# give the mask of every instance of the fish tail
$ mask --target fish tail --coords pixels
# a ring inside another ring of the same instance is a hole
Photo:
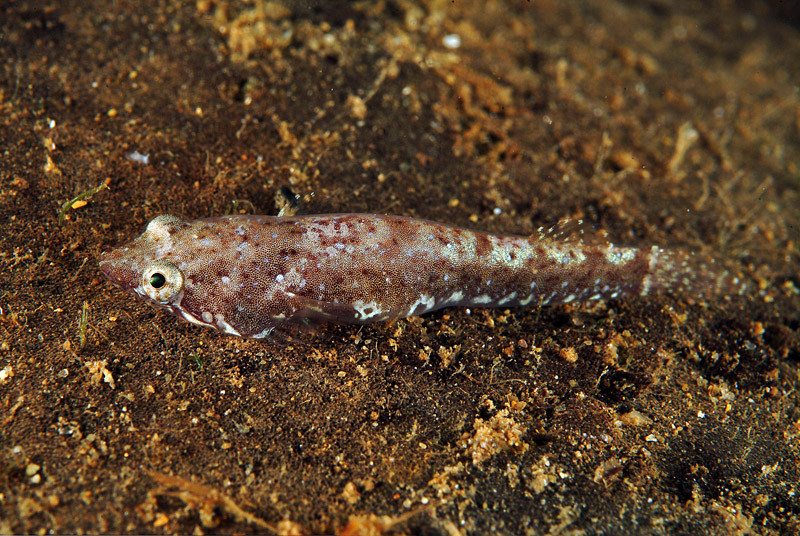
[[[737,274],[727,269],[713,259],[681,250],[662,249],[655,246],[651,249],[650,260],[650,268],[643,282],[641,291],[642,295],[659,292],[690,295],[702,297],[737,295],[744,294],[748,289],[748,284],[741,274]]]

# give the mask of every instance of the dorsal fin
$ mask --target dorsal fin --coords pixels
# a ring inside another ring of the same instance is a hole
[[[276,205],[279,209],[278,217],[292,217],[297,215],[299,211],[299,206],[300,196],[292,191],[289,187],[284,185],[275,193],[275,201]]]
[[[608,236],[605,231],[597,229],[583,219],[573,218],[563,218],[550,227],[540,227],[530,236],[540,241],[553,242],[584,245],[582,244],[600,245],[604,245],[608,244]]]

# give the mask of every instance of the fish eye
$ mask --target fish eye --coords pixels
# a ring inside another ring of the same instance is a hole
[[[156,302],[164,304],[171,302],[174,298],[180,294],[183,289],[184,283],[184,276],[180,269],[172,262],[165,260],[158,260],[150,263],[145,269],[142,274],[140,287],[145,294]]]
[[[161,272],[157,272],[152,274],[149,280],[150,285],[154,288],[159,289],[163,287],[166,283],[166,278]]]

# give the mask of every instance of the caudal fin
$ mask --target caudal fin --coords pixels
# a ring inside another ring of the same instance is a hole
[[[646,282],[643,286],[643,294],[655,292],[664,292],[702,297],[742,295],[748,290],[748,284],[741,275],[733,272],[714,260],[680,250],[661,249],[654,246],[651,256],[649,275]]]

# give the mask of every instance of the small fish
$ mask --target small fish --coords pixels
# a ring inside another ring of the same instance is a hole
[[[188,221],[172,215],[154,217],[139,238],[102,254],[99,268],[111,282],[187,320],[234,336],[262,339],[283,323],[307,319],[362,324],[406,317],[452,306],[509,307],[590,301],[663,292],[700,294],[740,292],[745,287],[738,279],[694,259],[690,253],[656,247],[637,248],[562,242],[547,236],[531,237],[491,235],[413,218],[364,214],[336,214],[295,217],[244,216],[239,215]]]

